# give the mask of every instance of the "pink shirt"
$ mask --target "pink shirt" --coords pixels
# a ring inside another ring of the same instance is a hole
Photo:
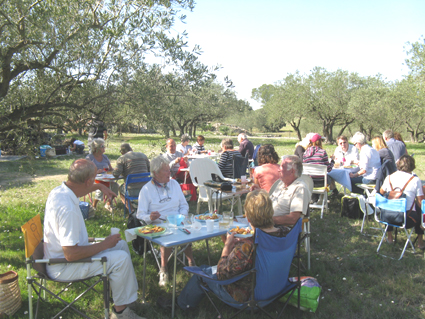
[[[256,182],[260,187],[260,188],[265,190],[268,192],[276,180],[280,177],[278,172],[279,166],[278,164],[273,164],[267,163],[269,164],[264,164],[255,168],[253,175]]]

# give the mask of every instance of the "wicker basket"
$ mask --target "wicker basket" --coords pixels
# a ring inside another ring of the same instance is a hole
[[[18,278],[18,274],[14,271],[10,271],[0,275],[0,310],[5,313],[9,316],[11,316],[20,308],[22,303],[19,285]]]

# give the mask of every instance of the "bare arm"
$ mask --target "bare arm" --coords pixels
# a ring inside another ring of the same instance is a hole
[[[280,216],[273,216],[273,220],[275,224],[280,225],[294,225],[298,220],[301,217],[302,213],[300,212],[290,212],[289,214]]]
[[[67,261],[75,261],[80,259],[87,258],[91,257],[107,249],[115,247],[117,243],[121,240],[120,234],[114,234],[116,235],[111,235],[107,237],[104,241],[90,245],[82,246],[78,246],[78,244],[74,246],[62,246],[63,251],[65,257]]]

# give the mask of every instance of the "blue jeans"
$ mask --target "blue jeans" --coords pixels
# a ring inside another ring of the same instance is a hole
[[[360,176],[356,177],[351,178],[351,182],[352,190],[353,193],[362,194],[364,193],[364,190],[360,188],[355,185],[356,183],[371,184],[375,183],[377,181],[375,180],[367,179]]]
[[[205,294],[200,286],[202,283],[198,276],[194,275],[188,282],[180,294],[177,299],[177,303],[181,309],[186,310],[192,307],[197,307],[203,298]],[[208,283],[208,286],[211,291],[221,299],[228,302],[235,302],[233,298],[229,294],[222,285],[215,283]],[[203,266],[199,266],[206,274],[211,275],[215,279],[217,279],[216,272],[218,267],[216,266],[201,265]]]

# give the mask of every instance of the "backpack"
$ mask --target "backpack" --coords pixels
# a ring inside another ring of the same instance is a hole
[[[341,217],[347,217],[353,219],[363,219],[363,212],[360,207],[359,198],[346,195],[342,197],[341,202]]]
[[[145,239],[139,236],[137,236],[137,238],[132,241],[132,247],[134,252],[138,255],[142,256],[144,252],[144,243]],[[142,226],[144,226],[147,224],[142,220],[138,220],[136,216],[136,212],[134,212],[129,215],[127,223],[127,228],[129,229]],[[149,245],[147,245],[147,246],[147,251],[151,250]]]

